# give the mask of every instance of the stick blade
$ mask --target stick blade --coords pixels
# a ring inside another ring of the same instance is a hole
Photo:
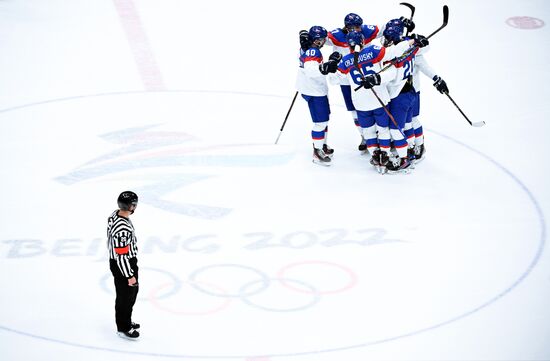
[[[475,127],[482,127],[486,125],[487,124],[483,121],[479,121],[481,122],[476,122],[472,123],[472,126]]]
[[[448,23],[449,15],[449,9],[447,5],[444,5],[443,8],[443,23],[446,25]]]
[[[407,7],[411,10],[411,20],[414,15],[415,11],[415,7],[411,4],[406,2],[401,2],[400,5],[403,5]]]

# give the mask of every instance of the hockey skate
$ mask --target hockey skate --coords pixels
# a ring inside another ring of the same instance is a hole
[[[377,168],[377,170],[380,165],[380,151],[379,149],[375,149],[372,154],[371,156],[370,163],[372,165],[376,168]]]
[[[381,168],[380,170],[381,165],[380,160],[380,149],[375,149],[372,154],[371,156],[370,163],[373,167],[374,166],[378,173],[381,173]]]
[[[134,341],[138,339],[140,335],[138,331],[136,329],[132,328],[129,331],[123,332],[120,331],[116,333],[120,336],[120,337],[125,339]]]
[[[415,162],[417,163],[425,159],[425,148],[424,144],[420,144],[422,145],[417,145],[414,147],[415,157]]]
[[[379,150],[381,149],[376,149],[373,153],[373,154],[370,161],[371,165],[373,165],[380,174],[384,174],[388,171],[386,167],[389,160],[387,153],[384,151]]]
[[[331,164],[331,158],[325,153],[323,149],[314,148],[313,153],[313,162],[324,166],[330,166]]]
[[[332,158],[332,157],[334,153],[334,149],[333,149],[329,146],[327,144],[323,144],[323,150],[328,157]]]
[[[409,157],[400,158],[396,157],[392,158],[388,161],[387,166],[387,171],[392,174],[395,173],[403,173],[407,174],[410,172],[411,168],[411,163],[408,158]]]
[[[377,169],[380,174],[386,174],[388,170],[387,171],[387,166],[389,161],[389,157],[387,152],[380,150],[379,151],[379,165],[378,169]]]
[[[365,152],[367,149],[367,144],[366,140],[365,140],[362,135],[361,139],[362,138],[361,142],[358,147],[358,150],[362,152]]]
[[[411,168],[414,169],[415,159],[415,153],[414,148],[409,147],[407,150],[407,157],[409,161],[410,165]]]

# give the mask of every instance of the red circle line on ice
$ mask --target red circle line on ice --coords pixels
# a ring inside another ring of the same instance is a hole
[[[540,19],[528,16],[514,16],[516,17],[511,17],[506,20],[506,24],[512,27],[520,29],[525,29],[529,30],[534,29],[538,29],[544,26],[545,22]]]

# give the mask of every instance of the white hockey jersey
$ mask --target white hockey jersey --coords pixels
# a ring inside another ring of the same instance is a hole
[[[300,48],[299,67],[296,82],[296,89],[302,94],[312,96],[324,96],[328,95],[328,88],[326,76],[320,73],[319,65],[323,62],[323,56],[320,49],[313,47],[305,51]]]

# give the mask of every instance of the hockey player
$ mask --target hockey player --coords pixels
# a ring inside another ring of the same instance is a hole
[[[415,163],[424,159],[425,151],[423,129],[419,120],[420,104],[420,82],[419,73],[421,72],[434,81],[433,86],[441,93],[447,93],[449,90],[445,81],[435,73],[435,71],[430,67],[425,58],[425,48],[417,54],[413,70],[413,86],[416,91],[412,116],[412,124],[414,135],[414,149],[413,147]]]
[[[397,124],[390,123],[390,127],[394,146],[397,152],[397,158],[392,158],[392,161],[388,163],[387,168],[389,172],[395,172],[407,169],[411,164],[408,154],[408,141],[414,142],[414,134],[411,123],[416,91],[414,89],[412,82],[412,75],[414,64],[416,54],[420,48],[429,45],[428,39],[420,35],[413,35],[415,42],[415,46],[396,62],[395,66],[397,74],[394,80],[388,83],[388,89],[390,97],[389,109]],[[404,40],[403,35],[404,28],[395,23],[391,24],[395,20],[391,20],[387,25],[383,33],[383,45],[388,46],[398,44]]]
[[[336,73],[341,56],[338,52],[333,52],[329,57],[328,62],[323,62],[323,56],[320,50],[326,42],[327,34],[326,29],[320,26],[312,26],[308,33],[311,40],[311,46],[306,50],[300,49],[300,55],[299,59],[300,63],[296,84],[297,89],[308,104],[313,123],[312,135],[313,143],[313,162],[324,165],[330,165],[334,150],[327,145],[326,136],[330,112],[330,108],[328,98],[328,88],[325,76],[330,73]]]
[[[338,66],[339,74],[345,75],[349,84],[362,85],[360,89],[351,93],[352,102],[357,110],[358,119],[367,150],[371,155],[371,164],[377,167],[385,167],[388,161],[390,145],[389,117],[385,108],[390,99],[385,84],[395,78],[397,71],[393,66],[380,73],[383,63],[402,55],[409,47],[415,44],[414,40],[404,41],[395,46],[383,47],[375,45],[364,46],[364,36],[362,32],[351,31],[347,35],[347,42],[352,50],[352,53],[345,55]]]
[[[384,29],[374,25],[363,25],[363,19],[358,15],[354,13],[349,13],[344,17],[344,28],[336,28],[328,33],[327,45],[333,46],[333,51],[337,51],[344,56],[350,53],[350,48],[346,39],[347,34],[353,31],[362,33],[364,39],[362,45],[365,46],[375,39],[381,37]],[[358,120],[357,113],[352,101],[351,92],[351,87],[346,78],[338,78],[337,82],[339,83],[346,107],[351,114],[357,130],[362,134],[362,130]],[[300,34],[300,43],[302,48],[307,47],[310,41],[306,32],[302,31]],[[411,32],[414,27],[414,23],[408,19],[402,18],[397,20],[402,26],[406,26]],[[363,137],[358,148],[361,151],[366,151],[366,141]]]

